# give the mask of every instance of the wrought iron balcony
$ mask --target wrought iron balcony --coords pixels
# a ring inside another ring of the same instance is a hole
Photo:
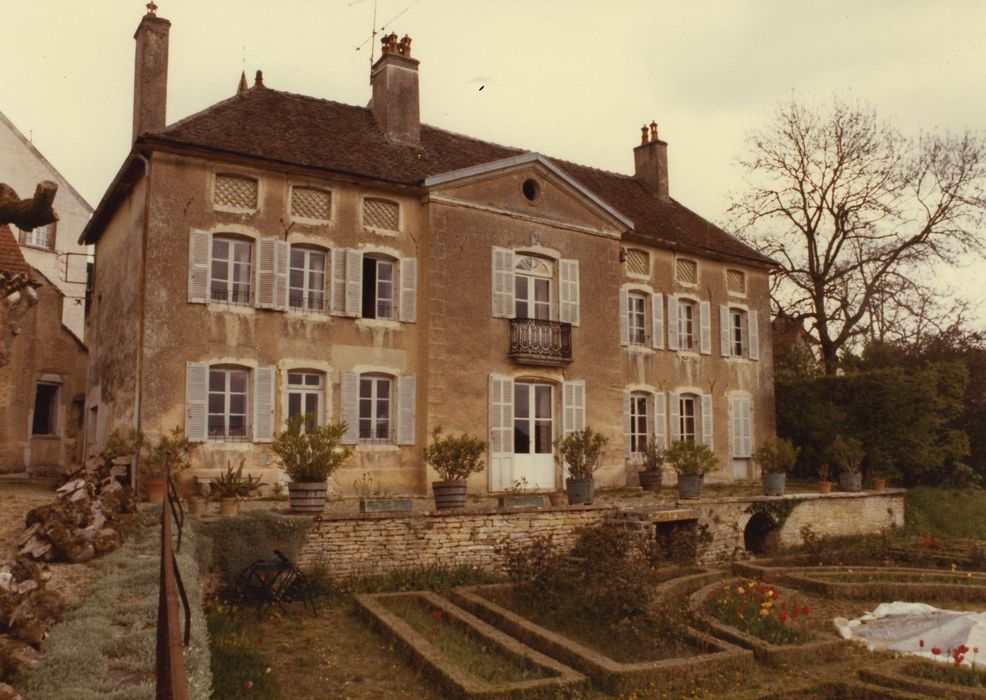
[[[571,339],[571,324],[554,321],[531,319],[510,319],[510,339],[509,358],[523,364],[559,366],[572,362]]]

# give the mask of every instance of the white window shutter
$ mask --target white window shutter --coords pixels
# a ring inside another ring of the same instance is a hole
[[[707,445],[713,449],[713,403],[711,394],[703,394],[701,398],[702,443]]]
[[[363,256],[362,252],[354,249],[348,249],[346,256],[346,282],[345,305],[345,315],[349,317],[360,317],[362,302],[362,278]]]
[[[492,313],[494,317],[513,318],[515,313],[514,292],[513,251],[504,248],[493,247],[492,252]]]
[[[720,350],[723,357],[731,357],[731,335],[730,312],[728,307],[720,304],[719,309],[720,337]]]
[[[652,326],[652,347],[656,349],[664,349],[664,305],[663,294],[654,292],[651,296]]]
[[[563,435],[567,435],[575,431],[583,430],[585,426],[585,380],[572,380],[563,382],[562,391],[563,395],[563,412],[562,416],[563,426]]]
[[[359,376],[356,372],[342,371],[340,381],[341,409],[342,419],[348,426],[342,440],[343,444],[357,444],[359,434]]]
[[[621,288],[619,291],[619,320],[620,342],[623,345],[629,345],[629,329],[628,306],[628,301],[629,295],[626,289]]]
[[[742,436],[743,452],[742,456],[748,458],[752,456],[752,412],[751,399],[748,397],[743,397],[743,421]]]
[[[336,248],[331,251],[331,258],[330,311],[332,315],[345,315],[346,311],[346,266],[348,249],[342,248]]]
[[[578,326],[580,321],[580,305],[579,260],[561,259],[560,264],[560,321],[570,323],[574,326]]]
[[[186,407],[185,434],[190,442],[206,442],[208,435],[208,408],[209,366],[202,363],[186,362]]]
[[[732,397],[729,401],[730,441],[731,439],[731,453],[733,457],[742,457],[742,432],[741,401],[740,397]]]
[[[489,403],[490,487],[492,491],[500,491],[512,487],[512,471],[514,444],[513,439],[513,406],[514,382],[510,376],[490,374],[490,394]]]
[[[416,420],[416,380],[414,375],[403,375],[398,378],[398,410],[397,443],[401,445],[411,445],[415,444]]]
[[[290,254],[290,245],[285,241],[277,240],[275,244],[275,288],[274,307],[279,310],[287,310],[288,306],[289,284],[288,285]]]
[[[678,393],[674,392],[668,392],[669,424],[671,442],[681,441],[680,401],[680,397]]]
[[[631,434],[632,430],[631,417],[631,392],[628,390],[624,390],[623,397],[624,454],[626,459],[631,458]]]
[[[666,415],[665,398],[664,392],[656,392],[653,397],[653,418],[652,431],[657,447],[663,449],[667,447]]]
[[[255,305],[259,308],[271,309],[275,308],[276,284],[276,247],[277,239],[273,237],[265,237],[258,240],[256,244],[257,256],[255,278],[256,276],[256,286]]]
[[[707,301],[701,301],[699,304],[700,326],[701,331],[700,346],[700,352],[703,354],[711,354],[711,314],[710,303]]]
[[[401,322],[416,322],[417,273],[417,263],[416,258],[401,258],[400,263],[400,295],[399,316]]]
[[[667,300],[667,323],[668,349],[676,351],[680,348],[678,340],[679,332],[679,303],[676,295],[668,295]]]
[[[211,238],[207,232],[191,228],[189,243],[188,302],[193,303],[207,303],[209,296],[209,278]]]
[[[747,315],[748,323],[748,334],[749,356],[750,360],[759,360],[759,337],[758,312],[754,310],[750,310]]]
[[[261,366],[254,369],[253,426],[253,442],[261,443],[272,442],[275,425],[274,415],[275,393],[275,369],[271,366]]]

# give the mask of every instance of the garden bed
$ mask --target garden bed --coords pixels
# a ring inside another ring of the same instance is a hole
[[[357,607],[374,625],[400,643],[449,692],[458,697],[482,698],[556,696],[560,691],[585,685],[587,680],[584,676],[515,640],[434,593],[419,592],[364,595],[355,596]]]
[[[902,690],[861,682],[839,682],[835,683],[824,683],[808,687],[767,693],[759,696],[756,700],[924,700],[926,696]]]
[[[611,643],[619,641],[618,636],[610,634],[600,627],[596,635],[587,635],[583,629],[580,640],[571,638],[571,630],[566,634],[543,626],[499,603],[509,601],[510,584],[497,584],[490,586],[463,587],[452,591],[453,598],[475,614],[534,648],[557,659],[590,676],[595,684],[612,692],[634,688],[646,683],[656,683],[669,687],[677,681],[691,681],[710,674],[748,668],[752,663],[752,653],[690,628],[686,630],[685,637],[655,650],[660,658],[629,660],[627,650],[619,646],[613,651]]]
[[[812,639],[808,641],[784,643],[771,643],[720,620],[707,609],[709,600],[723,588],[724,582],[720,581],[708,585],[693,593],[690,600],[691,610],[697,622],[716,636],[753,651],[755,657],[763,663],[773,666],[782,666],[799,659],[814,663],[843,656],[850,645],[833,633],[817,629],[811,630]],[[779,594],[790,596],[795,592],[772,584]]]
[[[930,661],[914,660],[907,660],[886,667],[864,669],[860,670],[860,676],[864,681],[881,686],[953,700],[979,700],[986,699],[986,673],[967,668],[956,668],[952,665]],[[950,675],[959,676],[980,684],[976,686],[966,685],[960,682],[949,682],[944,679]]]

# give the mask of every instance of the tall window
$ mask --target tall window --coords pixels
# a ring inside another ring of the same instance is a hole
[[[251,304],[252,242],[246,240],[216,236],[212,240],[210,287],[210,298],[212,302],[246,305]]]
[[[630,398],[630,451],[632,455],[638,456],[646,450],[648,442],[648,407],[647,394],[640,392],[633,392]]]
[[[684,394],[679,397],[680,413],[680,437],[681,441],[696,442],[696,428],[698,420],[698,402],[697,397],[693,395]]]
[[[550,261],[527,255],[516,257],[514,272],[514,285],[515,317],[519,319],[531,319],[546,320],[550,319],[550,309],[551,301],[550,288],[553,271],[553,266]]]
[[[53,436],[57,434],[57,412],[59,388],[58,384],[40,382],[36,384],[34,409],[32,427],[32,435],[39,436]]]
[[[645,344],[646,340],[645,309],[645,297],[643,294],[630,292],[627,296],[628,302],[628,317],[629,339],[630,344],[640,345]]]
[[[317,312],[325,312],[325,274],[326,256],[323,251],[301,247],[292,247],[290,255],[289,286],[289,308]]]
[[[692,351],[697,348],[696,337],[697,305],[693,301],[683,299],[679,300],[678,325],[678,333],[679,347],[681,350]]]
[[[323,374],[316,372],[288,372],[288,416],[306,415],[306,419],[303,427],[308,430],[324,423],[323,408]]]
[[[209,369],[208,430],[210,440],[229,441],[245,441],[247,437],[248,375],[247,369],[215,367]]]
[[[739,309],[730,309],[729,313],[730,325],[730,350],[733,357],[743,357],[745,353],[745,339],[746,317],[745,312]]]
[[[392,438],[391,427],[391,378],[368,375],[360,376],[359,385],[359,440],[366,442],[390,442]]]
[[[363,256],[362,317],[367,318],[394,319],[394,261]]]
[[[49,249],[53,247],[54,237],[54,233],[56,224],[52,223],[44,226],[39,226],[30,231],[20,230],[20,243],[24,245]]]

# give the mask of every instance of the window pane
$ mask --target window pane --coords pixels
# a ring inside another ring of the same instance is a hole
[[[288,414],[290,418],[301,413],[301,395],[296,393],[291,393],[288,397]]]
[[[223,437],[225,434],[225,420],[223,415],[210,415],[208,419],[208,431],[210,437]]]
[[[530,416],[529,407],[529,385],[523,384],[517,384],[514,388],[514,415],[519,418],[522,417],[526,418]]]
[[[359,437],[362,439],[368,439],[372,437],[372,432],[371,421],[367,418],[363,418],[361,417],[359,421]]]
[[[209,413],[222,415],[225,411],[225,395],[222,393],[209,393],[208,406]]]
[[[230,397],[230,414],[245,414],[246,410],[246,396],[242,394],[232,394]]]
[[[547,303],[549,300],[549,280],[541,279],[534,280],[535,292],[535,300],[538,302],[542,302]]]
[[[551,416],[551,387],[538,384],[535,388],[535,417],[539,419],[546,419],[550,420]]]
[[[371,396],[372,388],[372,380],[367,378],[366,379],[360,378],[360,398],[368,398]]]
[[[378,280],[383,281],[393,281],[393,263],[386,261],[377,261],[377,266]]]
[[[296,268],[303,268],[305,261],[305,250],[300,248],[293,247],[291,250],[290,259],[290,266]]]
[[[225,391],[225,373],[221,370],[211,370],[209,376],[209,387],[210,391]]]
[[[389,418],[389,398],[382,398],[377,400],[376,414],[378,419],[384,419]]]
[[[359,404],[359,414],[360,418],[369,420],[372,416],[372,409],[373,401],[368,398],[361,398]]]
[[[251,258],[251,244],[241,241],[237,241],[233,247],[234,261],[241,263],[249,263]]]
[[[240,370],[229,370],[230,380],[230,392],[241,392],[245,393],[247,382],[247,372]]]
[[[300,373],[288,373],[288,383],[294,385],[298,385],[302,383],[302,378],[304,375]]]
[[[539,454],[547,454],[552,452],[551,446],[552,434],[550,421],[537,420],[535,423],[535,452]]]
[[[386,420],[378,420],[376,427],[375,436],[376,439],[383,440],[389,439],[389,422]]]
[[[212,243],[212,255],[213,259],[228,259],[229,255],[229,241],[221,238],[214,237]]]
[[[318,410],[319,398],[317,394],[310,393],[305,396],[305,413],[314,413],[317,417]]]
[[[323,375],[310,373],[304,375],[305,380],[304,383],[309,386],[321,387],[321,376]]]
[[[514,452],[520,454],[530,454],[530,445],[529,422],[526,420],[515,420],[514,425]]]
[[[229,420],[229,437],[242,437],[246,435],[246,427],[245,416],[230,415]]]

